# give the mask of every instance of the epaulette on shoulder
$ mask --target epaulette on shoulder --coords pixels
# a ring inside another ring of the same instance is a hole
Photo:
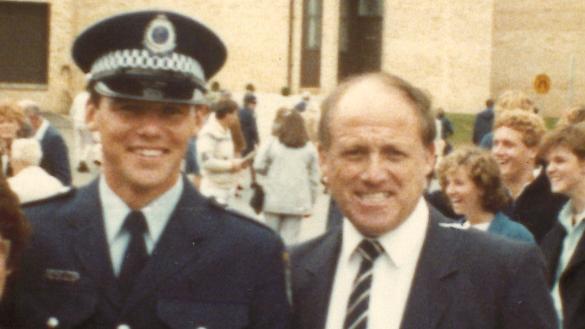
[[[224,204],[219,203],[213,198],[209,198],[208,201],[211,207],[219,209],[232,215],[237,218],[261,228],[268,230],[266,231],[275,232],[270,227],[256,219],[252,218],[250,215],[238,210],[233,208],[229,208]]]
[[[21,203],[21,207],[22,207],[26,208],[49,203],[56,201],[68,199],[73,197],[76,193],[77,189],[73,187],[69,187],[65,189],[64,189],[58,193],[44,198]]]

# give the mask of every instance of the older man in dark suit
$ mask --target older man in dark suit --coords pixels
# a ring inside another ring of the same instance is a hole
[[[146,329],[179,328],[237,328],[272,329],[285,328],[288,323],[288,304],[285,286],[283,245],[279,238],[267,228],[237,214],[230,213],[199,194],[180,173],[182,161],[190,138],[198,124],[193,103],[194,89],[204,89],[205,79],[214,75],[225,62],[226,47],[211,30],[191,18],[172,12],[155,10],[123,14],[101,21],[84,31],[74,43],[73,57],[82,70],[92,75],[89,85],[88,128],[100,133],[103,146],[103,175],[87,187],[28,207],[26,211],[33,228],[31,245],[24,255],[20,272],[15,276],[7,296],[0,319],[8,328],[135,328]]]
[[[422,196],[428,174],[432,171],[434,162],[433,142],[435,131],[429,101],[424,93],[400,78],[383,73],[373,73],[353,78],[342,84],[324,101],[320,133],[320,153],[324,178],[345,219],[341,226],[294,249],[291,255],[293,300],[293,329],[316,329],[363,328],[376,329],[409,328],[486,328],[556,328],[556,318],[546,283],[544,262],[535,246],[505,240],[473,230],[462,230],[426,204]]]
[[[65,186],[72,184],[72,179],[69,158],[69,151],[64,139],[59,131],[44,118],[42,117],[40,105],[34,101],[28,100],[23,100],[18,103],[23,109],[28,119],[31,126],[33,135],[40,142],[43,155],[41,159],[40,166],[48,173],[58,179]]]

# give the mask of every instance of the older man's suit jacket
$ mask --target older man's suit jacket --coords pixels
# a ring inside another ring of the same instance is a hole
[[[58,130],[51,125],[49,126],[40,142],[43,154],[40,165],[46,172],[60,180],[65,186],[71,185],[72,181],[68,149],[64,140]]]
[[[246,218],[228,212],[204,198],[185,180],[185,188],[178,204],[145,267],[128,298],[122,299],[112,268],[105,235],[96,182],[71,195],[29,207],[26,211],[34,230],[32,243],[24,255],[22,269],[16,279],[5,304],[5,319],[10,318],[8,328],[44,328],[48,319],[55,316],[59,321],[59,328],[115,328],[120,322],[139,329],[172,328],[257,328],[268,329],[285,328],[289,320],[289,309],[286,291],[282,242],[271,230]]]
[[[431,208],[429,227],[421,253],[403,317],[401,328],[410,329],[456,328],[479,329],[556,328],[556,318],[546,284],[544,263],[538,249],[533,245],[513,241],[474,230],[463,230],[456,228],[442,215]],[[293,295],[293,329],[323,329],[326,324],[329,300],[341,243],[341,228],[339,227],[320,237],[297,247],[291,251],[291,271]],[[335,310],[344,314],[346,310]]]
[[[561,276],[560,281],[560,292],[563,304],[563,328],[568,329],[581,329],[585,328],[585,235],[583,235],[578,243],[577,247],[568,264]],[[566,231],[560,223],[556,223],[543,240],[541,246],[549,267],[549,284],[552,290],[555,281],[558,264],[560,256],[563,246],[563,242],[566,236]]]

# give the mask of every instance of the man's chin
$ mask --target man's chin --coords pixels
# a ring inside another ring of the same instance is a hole
[[[371,237],[376,237],[384,234],[392,230],[400,224],[392,220],[390,215],[385,215],[379,214],[375,216],[367,216],[366,214],[362,214],[355,217],[353,217],[357,219],[351,221],[355,228],[361,233],[366,236]]]

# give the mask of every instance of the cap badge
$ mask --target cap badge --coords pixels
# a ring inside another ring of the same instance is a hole
[[[176,47],[176,35],[174,26],[168,18],[164,15],[159,15],[151,21],[146,28],[145,31],[143,45],[150,51],[156,54],[164,54],[173,51]]]

